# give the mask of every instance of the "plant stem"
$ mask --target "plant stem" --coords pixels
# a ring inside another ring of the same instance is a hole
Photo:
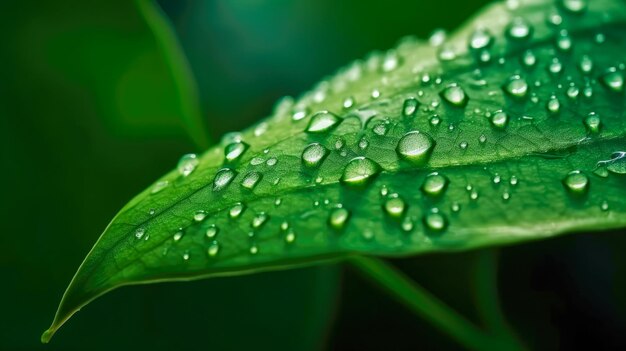
[[[193,141],[202,151],[210,146],[210,139],[202,115],[199,100],[196,82],[187,59],[174,31],[171,26],[166,16],[158,5],[154,0],[135,0],[138,11],[153,34],[156,42],[171,73],[175,86],[182,112],[181,117],[189,135]]]
[[[521,350],[520,345],[512,344],[508,340],[492,337],[474,325],[463,316],[446,305],[397,269],[381,260],[369,257],[357,256],[351,258],[350,262],[369,278],[388,293],[402,302],[413,312],[428,321],[462,345],[471,350]]]
[[[485,249],[477,252],[477,257],[473,270],[474,296],[476,307],[481,319],[489,331],[501,338],[509,340],[510,342],[520,344],[519,340],[508,324],[501,308],[497,280],[499,255],[497,249]]]

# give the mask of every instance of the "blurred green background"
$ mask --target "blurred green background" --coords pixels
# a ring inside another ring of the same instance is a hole
[[[140,349],[165,350],[302,350],[457,349],[457,345],[364,282],[351,270],[339,265],[193,282],[130,287],[117,290],[92,303],[66,324],[48,346],[39,344],[39,335],[49,324],[68,281],[111,218],[133,196],[175,165],[180,154],[201,151],[203,127],[213,141],[228,132],[240,129],[269,114],[274,102],[283,95],[298,96],[324,76],[373,50],[386,50],[407,34],[425,38],[436,28],[453,29],[485,4],[486,0],[397,1],[184,0],[159,0],[157,9],[170,26],[187,60],[167,58],[156,30],[137,8],[140,1],[29,1],[1,1],[0,20],[3,37],[0,53],[0,133],[2,170],[0,257],[0,350],[112,350]],[[625,236],[618,231],[599,235],[586,234],[503,249],[500,276],[504,307],[511,321],[532,349],[574,349],[586,341],[607,349],[626,349],[626,283]],[[430,255],[396,262],[399,266],[454,307],[474,317],[469,269],[476,253]],[[189,68],[198,94],[184,94],[176,67]],[[183,106],[197,97],[198,115]],[[183,118],[193,119],[192,135]]]

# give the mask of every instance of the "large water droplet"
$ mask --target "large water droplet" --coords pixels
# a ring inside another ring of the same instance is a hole
[[[194,171],[199,163],[199,161],[196,154],[184,154],[180,159],[177,166],[178,171],[181,175],[186,177]]]
[[[311,118],[305,130],[310,133],[324,133],[329,131],[336,127],[342,120],[341,118],[334,114],[328,111],[321,111],[314,114]]]
[[[503,88],[506,93],[511,96],[517,98],[521,98],[525,97],[528,91],[528,85],[525,79],[518,75],[513,75],[515,76],[510,77],[508,81]]]
[[[580,195],[586,193],[588,189],[590,184],[589,179],[583,172],[577,170],[569,173],[563,180],[563,184],[567,190],[571,193],[576,195]]]
[[[213,182],[213,191],[221,191],[230,184],[237,174],[236,172],[229,168],[223,168],[218,171],[215,176]]]
[[[435,197],[441,195],[446,190],[449,180],[444,176],[436,172],[435,172],[426,176],[422,185],[422,190],[426,195]]]
[[[427,163],[434,148],[435,142],[428,134],[417,131],[411,131],[403,136],[399,141],[396,150],[400,157],[411,162],[412,164],[421,165]]]
[[[262,178],[262,173],[254,171],[252,172],[247,173],[241,181],[241,186],[249,190],[252,190],[259,183]]]
[[[324,159],[328,156],[329,152],[325,147],[318,143],[314,143],[307,146],[304,150],[301,156],[302,162],[306,167],[314,168],[320,166]]]
[[[364,157],[356,157],[349,162],[344,169],[341,180],[344,184],[355,186],[364,185],[380,173],[381,169],[380,165],[371,159]]]
[[[328,221],[329,225],[333,228],[339,230],[343,228],[346,224],[350,216],[350,212],[344,208],[336,208],[331,210]]]
[[[397,194],[391,194],[385,201],[383,207],[387,215],[392,216],[390,217],[398,218],[402,217],[407,207],[405,201]]]
[[[227,145],[224,150],[225,156],[226,161],[231,162],[239,158],[249,147],[247,143],[239,141],[240,142],[234,142]]]
[[[469,99],[462,87],[455,83],[452,83],[446,87],[440,92],[440,96],[447,102],[452,105],[458,107],[463,107],[467,105]]]

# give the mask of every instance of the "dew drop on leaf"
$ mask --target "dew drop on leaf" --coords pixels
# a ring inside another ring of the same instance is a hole
[[[446,177],[436,172],[434,172],[426,176],[422,185],[422,191],[427,195],[433,197],[438,196],[444,193],[448,185],[449,181]]]
[[[174,235],[173,238],[175,242],[177,242],[181,240],[184,234],[184,232],[181,227]]]
[[[356,186],[363,185],[370,181],[374,177],[380,173],[381,169],[380,165],[371,159],[364,157],[357,157],[348,162],[348,163],[344,169],[341,179],[341,181],[345,184]]]
[[[484,49],[488,47],[492,44],[493,40],[493,36],[487,29],[483,28],[478,28],[470,35],[469,42],[469,48],[473,50],[480,50]]]
[[[216,237],[219,232],[219,228],[214,224],[211,224],[207,229],[205,233],[206,237],[210,239]]]
[[[254,217],[251,223],[251,227],[255,229],[257,229],[264,225],[267,221],[269,219],[269,215],[268,215],[264,212],[260,212]]]
[[[141,228],[137,228],[135,232],[135,236],[137,239],[141,239],[144,235],[145,233],[145,229],[140,227]]]
[[[383,206],[385,213],[391,217],[398,218],[402,217],[406,209],[406,204],[404,200],[397,194],[391,194],[385,201]]]
[[[400,139],[396,148],[396,151],[400,157],[417,165],[423,165],[427,163],[434,148],[435,144],[434,139],[427,134],[417,131],[411,131],[406,134]]]
[[[245,210],[245,205],[242,203],[237,203],[231,207],[229,211],[229,216],[234,219],[239,217]]]
[[[199,210],[195,212],[193,217],[194,221],[198,222],[202,222],[206,217],[207,216],[206,212],[202,210]]]
[[[602,84],[610,90],[617,92],[622,92],[624,88],[624,77],[622,73],[618,71],[616,67],[611,67],[601,76],[601,80]]]
[[[440,232],[446,229],[447,225],[447,218],[435,208],[430,211],[425,215],[423,220],[425,225],[428,230],[436,232]]]
[[[504,91],[509,95],[516,98],[521,98],[525,97],[528,91],[528,85],[525,79],[524,79],[519,75],[513,75],[503,87]]]
[[[209,257],[215,257],[219,253],[220,247],[218,242],[216,241],[212,241],[209,245],[208,250],[207,248],[207,253]]]
[[[151,192],[151,194],[156,194],[163,190],[164,189],[169,186],[169,182],[167,181],[159,181],[152,187]]]
[[[446,87],[440,92],[440,96],[448,103],[456,107],[465,107],[469,99],[463,88],[456,83],[452,83]]]
[[[414,115],[416,111],[419,104],[418,100],[412,97],[407,99],[406,99],[403,104],[403,114],[405,117],[409,117]]]
[[[582,172],[578,170],[576,170],[567,174],[567,175],[563,180],[563,184],[568,192],[578,195],[586,193],[589,187],[589,180],[587,176]]]
[[[344,228],[350,216],[350,212],[344,208],[336,208],[331,210],[328,221],[329,225],[333,228],[338,230]]]
[[[587,7],[587,0],[561,0],[561,6],[567,11],[574,14],[579,14],[585,11]]]
[[[243,142],[239,141],[238,142],[234,142],[227,145],[224,150],[225,156],[226,161],[231,162],[237,159],[242,156],[249,147],[249,145]]]
[[[505,111],[500,110],[495,112],[492,114],[490,121],[493,126],[499,129],[504,129],[508,123],[509,118]]]
[[[262,178],[262,173],[254,171],[252,172],[247,173],[241,181],[241,186],[245,188],[246,189],[250,190],[254,189],[259,182]]]
[[[332,113],[328,111],[321,111],[314,114],[311,118],[305,130],[309,133],[324,133],[328,132],[337,126],[341,122],[341,118]]]
[[[186,177],[193,172],[196,168],[199,162],[196,154],[184,154],[180,159],[178,163],[177,167],[179,174]]]
[[[507,27],[506,32],[509,37],[515,40],[523,40],[527,39],[531,36],[532,32],[532,27],[524,19],[520,17],[516,17],[511,21]]]
[[[236,172],[229,168],[223,168],[218,171],[215,176],[213,182],[213,188],[212,186],[213,191],[220,191],[227,187],[230,184],[237,174]]]
[[[588,131],[588,132],[593,133],[598,133],[600,130],[601,126],[601,122],[600,117],[594,112],[592,112],[588,114],[588,115],[584,120],[584,124]]]

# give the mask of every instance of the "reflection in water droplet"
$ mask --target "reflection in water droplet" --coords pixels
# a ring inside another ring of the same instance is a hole
[[[344,184],[356,186],[363,185],[370,181],[374,177],[380,173],[381,169],[379,165],[371,159],[364,157],[356,157],[349,162],[344,169],[341,180]]]

